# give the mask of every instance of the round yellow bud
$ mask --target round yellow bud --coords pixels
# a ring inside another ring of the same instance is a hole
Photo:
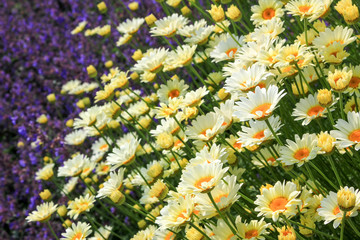
[[[165,183],[164,184],[161,180],[157,180],[151,188],[149,192],[149,194],[151,197],[155,197],[161,200],[165,198],[167,195],[169,191],[169,190]]]
[[[237,162],[237,158],[234,151],[228,151],[229,155],[227,159],[228,163],[231,165],[235,164]]]
[[[346,67],[344,69],[340,70],[337,69],[333,72],[330,71],[327,79],[332,89],[338,92],[342,92],[346,90],[348,87],[348,86],[353,74],[353,72]]]
[[[140,229],[144,229],[147,225],[146,221],[143,219],[139,221],[138,222],[137,224]]]
[[[49,121],[48,120],[45,114],[42,114],[42,115],[38,117],[36,121],[41,124],[45,124]]]
[[[355,206],[356,196],[354,193],[353,189],[346,186],[345,188],[341,187],[339,191],[337,193],[337,199],[340,210],[345,211],[351,211]]]
[[[119,190],[116,190],[112,192],[110,196],[110,199],[115,203],[119,205],[123,204],[125,201],[125,195],[120,192]]]
[[[152,14],[151,14],[147,16],[146,15],[145,20],[146,22],[149,27],[153,27],[155,22],[157,21],[157,18]]]
[[[85,103],[81,100],[79,100],[76,104],[78,108],[83,109],[85,108]]]
[[[96,183],[98,182],[98,176],[97,175],[93,175],[92,177],[92,181]]]
[[[359,20],[359,11],[357,6],[356,5],[352,5],[347,7],[346,7],[344,12],[343,14],[344,20],[345,20],[347,24],[351,25],[356,24]]]
[[[128,196],[131,192],[131,190],[127,189],[125,191],[126,196],[127,194]]]
[[[145,209],[146,211],[150,211],[152,208],[151,204],[145,204]]]
[[[101,3],[97,4],[97,7],[100,13],[103,14],[107,12],[107,7],[105,3],[106,2],[99,2]]]
[[[95,78],[97,76],[97,72],[96,68],[92,65],[89,65],[87,68],[87,73],[90,78]]]
[[[141,207],[137,204],[136,204],[132,207],[137,210],[141,210]]]
[[[66,126],[70,128],[73,127],[74,120],[72,119],[70,119],[66,121]]]
[[[132,58],[136,61],[140,61],[138,60],[142,59],[143,55],[141,49],[138,49],[133,53]]]
[[[206,10],[208,11],[215,22],[222,22],[225,18],[224,10],[223,9],[221,5],[215,6],[217,5],[212,4],[210,10]]]
[[[191,9],[189,7],[185,6],[181,8],[181,12],[183,16],[190,16],[192,13]]]
[[[333,101],[332,96],[332,92],[330,90],[326,89],[319,89],[318,92],[317,99],[320,105],[324,107],[329,107],[332,103]]]
[[[240,21],[242,17],[242,15],[240,11],[235,5],[231,5],[227,10],[226,12],[226,16],[235,22]]]
[[[264,189],[268,189],[268,190],[273,187],[273,185],[266,183],[266,185],[262,185],[260,188],[260,193],[262,194]]]
[[[160,133],[157,137],[156,141],[158,145],[162,148],[167,150],[174,146],[174,141],[172,135],[166,132]]]
[[[52,159],[50,157],[46,156],[44,156],[43,159],[44,162],[48,162]]]
[[[307,94],[309,90],[307,84],[304,82],[298,82],[296,83],[292,83],[291,85],[292,91],[294,95],[299,96],[301,94],[305,95],[306,94]]]
[[[187,167],[185,166],[190,162],[185,158],[183,158],[183,159],[179,161],[180,166],[183,168]]]
[[[65,217],[67,213],[67,209],[65,205],[62,205],[58,207],[57,212],[61,217]]]
[[[134,81],[138,80],[139,78],[139,74],[136,72],[132,72],[134,73],[130,74],[130,78]]]
[[[110,121],[107,125],[108,127],[112,129],[116,129],[116,128],[120,127],[120,123],[118,121],[114,120]]]
[[[160,177],[163,172],[163,168],[160,163],[156,163],[152,165],[147,172],[147,173],[150,177],[155,178]]]
[[[138,10],[139,6],[138,2],[135,1],[130,3],[129,2],[128,6],[130,10],[134,11]]]
[[[85,105],[86,106],[90,106],[91,102],[89,97],[86,97],[81,99]]]
[[[48,102],[53,103],[56,101],[56,97],[54,93],[47,95],[47,98]]]
[[[330,153],[334,150],[335,144],[336,139],[326,132],[321,132],[318,136],[318,144],[317,144],[321,149],[321,151],[324,151],[326,153]]]
[[[181,2],[181,0],[174,0],[170,1],[167,1],[167,4],[172,7],[175,8],[177,8]]]
[[[52,196],[51,192],[47,189],[46,189],[40,193],[39,196],[40,196],[42,200],[46,201],[50,201]]]
[[[71,227],[72,223],[70,219],[66,219],[62,225],[64,228],[68,228]]]
[[[221,88],[218,92],[218,94],[219,98],[223,101],[226,101],[229,97],[230,99],[230,93],[224,92],[227,91],[223,88]]]
[[[114,65],[113,64],[112,60],[109,60],[105,62],[105,66],[106,68],[110,68]]]
[[[102,184],[99,185],[99,189],[103,188],[104,186],[103,182]]]
[[[17,144],[17,147],[20,148],[24,147],[24,143],[21,141],[20,140]]]
[[[91,178],[88,177],[84,179],[84,182],[89,185],[89,184],[93,183],[92,182]]]
[[[135,187],[129,182],[127,182],[126,184],[125,182],[125,186],[127,189],[131,189],[131,190]]]
[[[146,116],[141,118],[138,121],[139,125],[137,126],[139,130],[140,129],[147,129],[149,127],[152,120],[152,119]],[[140,125],[142,126],[139,126]]]

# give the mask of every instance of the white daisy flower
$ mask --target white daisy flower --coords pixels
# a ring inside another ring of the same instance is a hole
[[[184,26],[189,22],[189,20],[183,16],[176,13],[175,13],[170,16],[168,16],[158,20],[154,23],[156,27],[151,28],[150,32],[152,36],[160,36],[171,37],[176,34],[177,30],[181,29]]]
[[[118,25],[117,30],[121,33],[125,34],[129,34],[133,35],[134,34],[138,31],[140,27],[144,22],[145,20],[142,18],[133,18],[131,19],[126,19],[125,21]]]
[[[239,37],[235,36],[236,41],[228,34],[227,34],[225,39],[219,42],[215,47],[210,53],[210,57],[213,58],[213,62],[219,62],[229,60],[233,60],[239,48],[244,44],[243,40],[244,38],[243,36]]]
[[[219,132],[224,122],[224,117],[220,115],[213,112],[209,112],[208,114],[199,116],[193,121],[192,122],[192,126],[189,126],[185,132],[189,139],[193,139],[197,140],[206,141],[204,142],[211,141]]]
[[[339,144],[340,149],[341,148],[346,148],[354,145],[356,151],[360,150],[360,113],[353,111],[354,112],[349,112],[347,113],[347,117],[348,121],[342,120],[344,119],[339,119],[334,126],[334,127],[338,129],[339,130],[333,130],[329,133],[338,140],[334,143]]]

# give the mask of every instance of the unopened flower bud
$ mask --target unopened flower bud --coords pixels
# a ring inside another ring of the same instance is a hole
[[[87,68],[87,73],[90,78],[95,78],[97,76],[97,72],[96,68],[92,65],[89,65]]]
[[[70,119],[66,121],[66,126],[70,128],[73,126],[74,120],[72,119]]]
[[[97,4],[97,7],[100,13],[103,14],[107,12],[107,7],[105,3],[106,2],[99,2],[101,3]]]
[[[210,10],[206,10],[208,11],[215,22],[222,22],[225,18],[224,10],[223,9],[221,5],[217,6],[212,4]]]
[[[155,22],[157,21],[157,18],[152,14],[151,14],[147,16],[146,15],[145,20],[146,22],[149,27],[153,27]]]
[[[67,209],[65,205],[62,205],[58,207],[57,212],[61,217],[65,217],[67,213]]]
[[[42,200],[47,201],[51,200],[52,195],[50,191],[47,189],[46,189],[40,193],[39,196],[40,196]]]
[[[319,89],[318,92],[317,99],[320,105],[324,107],[329,107],[332,103],[332,92],[330,90],[326,89]]]
[[[112,192],[110,196],[110,199],[115,203],[119,205],[123,204],[125,201],[125,195],[124,195],[118,190],[116,190]]]
[[[320,147],[322,152],[323,150],[326,153],[331,153],[334,149],[336,139],[329,134],[330,133],[325,132],[321,132],[318,136],[318,147]]]
[[[157,137],[156,141],[159,146],[164,149],[169,149],[174,145],[174,141],[172,135],[166,132],[160,133]]]
[[[218,91],[218,95],[219,97],[222,101],[226,101],[230,96],[230,93],[226,92],[227,91],[223,88],[222,88]]]
[[[242,15],[240,11],[235,5],[231,5],[227,10],[226,12],[226,16],[235,22],[239,21],[240,19],[241,21]]]
[[[49,121],[48,120],[45,114],[42,114],[42,115],[38,117],[36,121],[41,124],[45,124]]]
[[[139,6],[139,3],[135,1],[130,3],[129,2],[128,6],[130,10],[134,11],[138,10]]]
[[[138,60],[142,59],[143,55],[141,49],[138,49],[133,53],[132,58],[136,61],[140,61]]]
[[[192,12],[190,8],[186,6],[185,6],[181,8],[181,12],[183,16],[190,16]]]
[[[105,62],[105,67],[107,68],[111,68],[113,66],[113,62],[111,60],[107,60],[109,61]]]
[[[68,228],[71,227],[72,223],[70,219],[66,219],[62,225],[64,228]]]
[[[54,93],[50,93],[52,94],[47,95],[47,98],[48,102],[53,103],[56,101],[56,97]]]
[[[341,188],[337,193],[337,198],[339,209],[343,211],[350,211],[355,207],[356,197],[353,188],[349,188],[346,186],[345,188],[341,187]]]
[[[138,222],[137,224],[140,229],[144,229],[147,225],[146,221],[143,219],[139,221]]]

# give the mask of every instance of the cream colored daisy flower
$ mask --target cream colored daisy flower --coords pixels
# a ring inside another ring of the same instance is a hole
[[[37,206],[35,211],[31,212],[26,218],[27,221],[30,222],[35,222],[33,221],[40,222],[44,222],[48,221],[51,217],[51,215],[57,210],[57,206],[59,205],[52,203],[54,202],[46,202],[39,205]]]
[[[306,98],[302,98],[296,105],[294,110],[292,116],[296,117],[295,120],[303,120],[302,124],[303,126],[307,125],[313,120],[321,117],[325,117],[325,115],[327,112],[326,108],[322,107],[319,103],[317,97],[317,93],[314,95],[310,95]]]
[[[235,36],[236,42],[228,33],[225,40],[220,41],[210,53],[210,57],[213,58],[213,62],[219,62],[228,60],[232,60],[234,59],[238,49],[244,44],[243,41],[244,37],[243,36],[239,37]]]
[[[301,20],[302,20],[306,18],[311,22],[319,18],[323,14],[325,10],[325,6],[323,2],[322,1],[314,0],[293,0],[288,3],[287,3],[285,7],[289,14],[296,16],[299,16]]]
[[[158,20],[154,23],[156,27],[151,28],[150,32],[152,36],[160,36],[171,37],[176,34],[177,30],[181,29],[184,26],[189,22],[189,20],[183,16],[176,13],[175,13],[170,16],[168,16]]]
[[[36,176],[35,179],[38,180],[42,180],[47,181],[53,177],[53,169],[55,165],[54,163],[48,163],[50,164],[46,164],[42,169],[40,169],[36,172]]]
[[[76,198],[69,204],[68,209],[70,209],[67,214],[67,215],[76,220],[81,213],[85,212],[89,212],[90,210],[94,205],[95,200],[95,196],[93,196],[89,194],[88,193],[85,197],[83,196],[78,197],[80,198]]]
[[[167,57],[168,53],[168,49],[160,48],[159,48],[152,51],[141,59],[133,66],[132,70],[135,71],[145,72],[156,73],[160,72],[163,68],[164,66],[164,62]]]
[[[219,132],[224,122],[224,117],[220,115],[213,112],[209,112],[208,114],[199,116],[193,121],[192,122],[192,126],[188,127],[185,133],[188,137],[190,139],[200,140],[203,141],[207,142],[212,140]]]
[[[157,92],[158,97],[160,101],[160,102],[167,103],[169,98],[173,98],[181,96],[183,96],[186,94],[186,90],[190,87],[186,84],[185,84],[184,80],[174,79],[172,80],[167,81],[166,85],[162,84],[161,83],[160,87]]]
[[[260,87],[256,87],[254,92],[248,92],[246,97],[241,97],[239,102],[236,102],[237,106],[235,106],[235,111],[233,115],[242,121],[246,121],[252,119],[259,120],[263,120],[271,116],[281,98],[285,96],[285,90],[279,91],[277,86],[272,85],[267,89],[261,89]]]
[[[317,146],[317,138],[315,134],[306,133],[301,138],[297,135],[295,135],[295,142],[288,139],[286,140],[287,144],[286,146],[280,146],[280,156],[279,160],[284,164],[288,166],[289,165],[297,164],[300,167],[306,162],[310,161],[316,157],[318,152],[321,148]]]
[[[188,194],[199,193],[205,193],[213,190],[215,186],[219,183],[224,175],[228,169],[228,167],[223,168],[223,164],[218,161],[214,161],[216,162],[200,164],[186,169],[182,174],[178,188],[178,191],[183,194],[190,193]]]
[[[258,121],[250,120],[249,123],[250,127],[243,126],[241,127],[241,131],[237,133],[239,136],[239,140],[238,138],[237,142],[241,143],[243,147],[244,147],[263,144],[272,140],[275,139],[275,138],[265,122],[263,121]],[[269,122],[275,132],[275,133],[280,129],[282,125],[279,117],[277,115],[276,117],[272,116],[269,118]],[[281,134],[276,134],[279,135]]]
[[[276,222],[279,218],[282,213],[286,218],[297,215],[297,206],[301,206],[301,200],[295,198],[301,193],[295,189],[297,189],[296,184],[290,182],[282,183],[279,181],[273,186],[268,189],[264,188],[261,195],[257,195],[256,201],[254,202],[257,206],[255,209],[255,211],[259,212],[258,217],[263,215],[267,218],[272,218],[272,220]]]
[[[116,172],[111,172],[107,181],[103,183],[103,187],[100,189],[99,190],[96,196],[96,198],[99,198],[110,197],[113,192],[116,191],[120,191],[122,190],[124,177],[125,168],[121,168]]]
[[[145,20],[142,18],[133,18],[131,19],[126,19],[125,21],[118,25],[117,30],[121,33],[125,34],[129,34],[133,35],[134,34],[138,31],[140,27],[144,22]]]
[[[189,92],[185,95],[183,103],[185,107],[192,107],[199,106],[205,101],[202,99],[206,94],[210,93],[209,92],[205,86],[204,87],[198,88],[198,89],[194,91],[194,90]]]
[[[238,216],[235,221],[236,226],[239,233],[239,235],[242,239],[257,240],[263,240],[265,239],[264,235],[270,234],[266,230],[270,225],[270,223],[266,223],[263,218],[260,220],[251,220],[248,224],[246,221],[244,222],[241,221],[241,217],[239,216]]]
[[[58,176],[61,177],[73,177],[77,176],[81,174],[83,170],[83,168],[86,162],[89,162],[89,158],[86,156],[82,154],[79,154],[64,162],[64,165],[58,169]]]
[[[109,154],[106,159],[106,164],[110,165],[113,167],[110,169],[114,170],[124,165],[129,165],[134,162],[135,158],[135,154],[138,147],[141,141],[135,138],[132,138],[129,143],[125,143],[119,146],[119,148],[114,148],[112,153]]]
[[[81,145],[85,140],[87,136],[87,132],[82,129],[78,129],[80,130],[76,130],[66,135],[64,139],[65,143],[65,144],[72,145]]]
[[[275,18],[279,19],[280,18],[284,15],[283,4],[281,1],[277,0],[259,0],[258,5],[253,5],[251,8],[252,13],[251,17],[251,21],[253,21],[255,25],[265,24],[266,23],[271,20]]]
[[[256,153],[256,154],[252,159],[253,164],[261,168],[269,166],[278,166],[278,156],[267,148],[261,148],[259,152]],[[280,146],[278,145],[274,145],[274,148],[276,152],[279,152],[280,150]]]
[[[220,211],[225,211],[229,209],[240,197],[237,193],[239,190],[242,184],[237,184],[236,176],[232,175],[233,176],[228,176],[224,177],[224,181],[222,181],[210,192],[217,206]],[[205,218],[205,219],[213,217],[219,214],[218,213],[212,202],[207,194],[197,194],[194,200],[197,203],[196,208],[199,212],[200,218]]]
[[[73,223],[72,223],[71,227],[67,228],[65,233],[62,233],[62,238],[59,240],[86,240],[88,236],[92,233],[91,227],[88,223],[78,222],[77,224]]]
[[[334,126],[334,127],[338,129],[339,130],[333,130],[329,133],[337,139],[336,144],[339,144],[340,149],[341,148],[346,148],[355,145],[354,147],[357,152],[360,148],[360,113],[356,112],[352,111],[354,112],[348,112],[347,115],[347,120],[349,121],[342,120],[344,119],[339,119]]]
[[[174,50],[168,53],[168,55],[165,61],[164,72],[167,71],[171,71],[177,68],[181,68],[182,67],[187,66],[192,63],[193,58],[197,45],[193,45],[191,46],[187,45],[183,45],[177,47],[176,51]]]

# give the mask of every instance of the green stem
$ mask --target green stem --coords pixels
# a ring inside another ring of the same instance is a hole
[[[341,225],[341,227],[340,240],[343,240],[344,238],[344,232],[346,220],[346,211],[344,211],[342,220]]]
[[[48,220],[46,223],[50,230],[52,234],[55,238],[56,240],[60,240],[59,239],[53,229]]]
[[[280,139],[276,134],[269,121],[268,120],[267,118],[265,121],[265,122],[270,130],[274,137],[278,143],[278,144],[282,146],[284,145],[282,141]]]
[[[331,156],[327,156],[328,160],[335,175],[338,183],[341,186],[343,186],[341,179],[338,172],[336,168],[332,157]]]

